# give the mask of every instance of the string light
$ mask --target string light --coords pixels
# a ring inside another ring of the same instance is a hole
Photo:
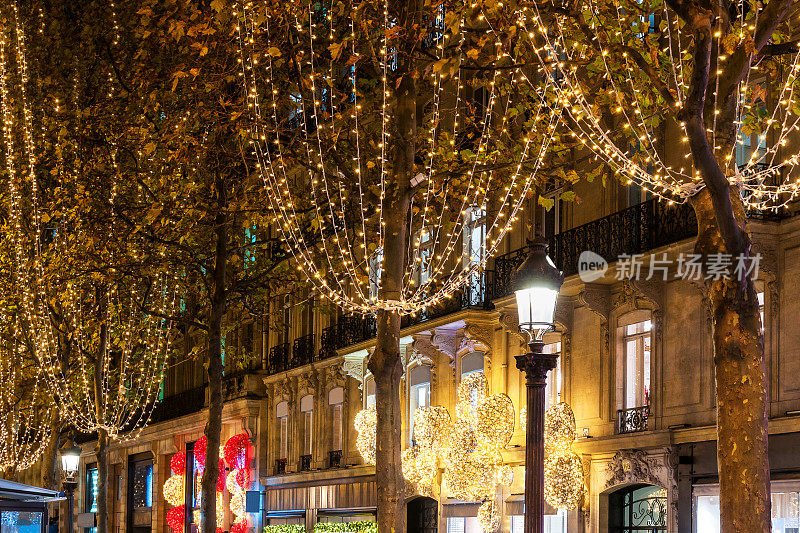
[[[361,456],[366,464],[371,465],[375,464],[376,435],[377,421],[377,413],[374,406],[371,406],[358,412],[355,417],[354,422],[354,427],[358,434],[356,438],[356,446]]]
[[[513,86],[522,72],[489,68],[486,104],[475,117],[476,143],[467,151],[454,144],[464,127],[461,69],[457,69],[455,120],[452,133],[441,126],[441,97],[446,75],[435,67],[430,76],[433,109],[422,126],[428,137],[423,169],[418,178],[421,184],[411,199],[410,224],[418,236],[409,239],[409,264],[404,273],[402,295],[393,301],[380,297],[385,222],[382,208],[389,180],[393,88],[387,82],[397,60],[387,5],[373,13],[364,7],[361,18],[375,17],[373,23],[384,27],[376,54],[370,56],[370,47],[354,38],[341,43],[334,40],[334,30],[341,21],[342,30],[354,37],[355,27],[350,13],[339,21],[335,7],[309,3],[303,13],[287,16],[287,29],[302,46],[296,63],[298,76],[277,79],[276,65],[283,62],[281,50],[271,42],[270,25],[274,12],[256,13],[253,3],[245,0],[237,12],[241,73],[253,122],[249,143],[268,192],[278,232],[293,254],[298,268],[317,292],[350,312],[373,313],[381,308],[412,315],[449,300],[484,268],[485,263],[517,220],[560,117],[549,112],[547,99],[535,96],[530,104],[529,132],[512,138],[505,127],[495,128],[496,120],[505,124],[512,105],[510,93],[499,90],[500,79]],[[463,48],[444,27],[445,13],[437,13],[431,42],[438,61],[464,62]],[[467,258],[461,252],[464,232],[472,209],[485,213],[487,220],[480,251]],[[362,108],[360,71],[372,57],[377,64],[380,110]],[[286,139],[282,134],[285,106],[290,103],[297,108],[289,112],[297,124],[298,156],[309,171],[295,177]],[[457,180],[443,179],[454,161],[464,161],[463,177]],[[302,234],[303,213],[312,213],[314,238]],[[351,161],[332,156],[340,145],[354,148]],[[256,35],[265,32],[266,53],[255,50]],[[500,59],[512,59],[498,38],[494,44]],[[345,87],[334,81],[333,72],[346,72]],[[365,197],[373,192],[377,197],[373,208],[365,207]],[[292,189],[299,177],[302,191]],[[371,134],[368,126],[380,122]],[[316,21],[322,12],[326,22]],[[520,148],[508,151],[509,144]],[[463,31],[457,38],[463,44]]]

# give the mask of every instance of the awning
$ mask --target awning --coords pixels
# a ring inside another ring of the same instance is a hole
[[[64,496],[60,492],[36,487],[6,480],[0,479],[0,500],[7,500],[29,502],[44,502],[64,500]]]

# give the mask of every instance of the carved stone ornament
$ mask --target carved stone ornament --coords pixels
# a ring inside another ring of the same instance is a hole
[[[607,489],[614,486],[629,483],[647,483],[657,486],[663,486],[664,482],[652,471],[651,466],[649,462],[647,453],[641,450],[620,450],[614,456],[607,466],[607,472],[610,474],[606,481],[605,488]]]
[[[359,390],[363,389],[365,369],[365,360],[369,353],[365,350],[345,355],[344,360],[341,366],[341,371],[344,375],[352,377],[359,382]]]
[[[441,353],[439,349],[433,345],[431,341],[432,335],[428,334],[421,334],[417,335],[414,335],[414,340],[412,343],[411,357],[408,364],[410,364],[415,362],[419,364],[426,364],[432,366],[437,362]]]
[[[485,323],[467,322],[464,330],[464,334],[469,344],[470,351],[474,351],[491,352],[493,344],[494,328],[489,324]]]
[[[605,285],[601,285],[588,283],[584,285],[584,289],[578,296],[578,301],[583,305],[596,314],[605,322],[609,320],[611,309],[611,295],[610,288]]]
[[[504,330],[509,333],[520,342],[520,345],[526,345],[528,340],[519,330],[518,314],[515,309],[508,309],[503,311],[500,317],[500,322]]]

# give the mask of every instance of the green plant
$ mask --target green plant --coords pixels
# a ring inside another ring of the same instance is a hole
[[[306,533],[305,525],[293,524],[280,524],[278,525],[268,525],[263,528],[263,533]]]
[[[314,527],[314,533],[377,533],[378,529],[376,521],[358,521],[356,522],[319,522]]]

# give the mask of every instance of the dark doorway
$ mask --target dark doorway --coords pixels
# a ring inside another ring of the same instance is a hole
[[[407,529],[408,533],[437,533],[438,529],[438,502],[432,498],[424,497],[419,497],[409,501],[407,508]]]
[[[656,486],[648,485],[634,485],[610,494],[609,499],[609,533],[655,533],[667,531],[667,513],[666,490]]]

